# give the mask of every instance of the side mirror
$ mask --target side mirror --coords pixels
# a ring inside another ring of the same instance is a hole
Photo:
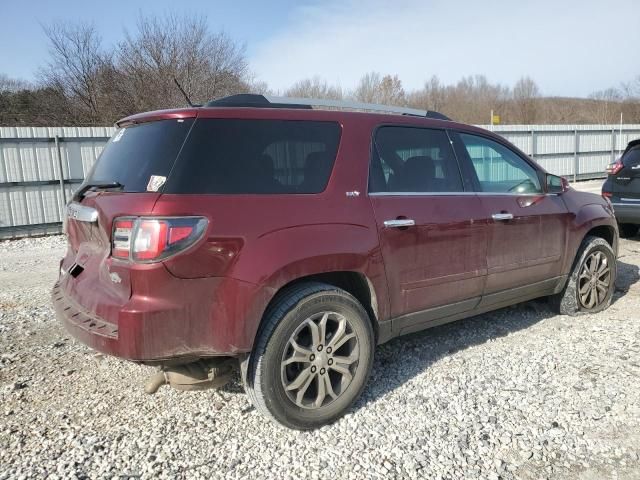
[[[546,189],[547,193],[554,194],[561,194],[565,192],[569,189],[569,183],[566,178],[550,174],[546,174]]]

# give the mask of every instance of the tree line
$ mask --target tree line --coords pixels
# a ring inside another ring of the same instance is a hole
[[[263,82],[259,82],[250,69],[244,46],[222,32],[211,32],[204,17],[168,15],[160,17],[140,15],[134,31],[125,31],[122,40],[114,46],[106,47],[94,25],[53,23],[43,27],[49,43],[49,61],[38,70],[37,82],[33,84],[0,74],[0,125],[108,125],[125,116],[143,111],[185,106],[186,100],[176,81],[195,104],[237,93],[270,93],[296,97],[344,99],[438,111],[458,121],[479,124],[489,124],[491,111],[500,116],[500,123],[517,124],[552,123],[618,123],[622,112],[624,123],[640,123],[640,75],[631,82],[593,94],[587,98],[554,97],[544,96],[534,80],[525,75],[512,86],[490,82],[484,75],[467,76],[453,84],[444,84],[436,75],[429,78],[420,89],[406,90],[397,75],[370,72],[363,75],[353,89],[344,89],[318,76],[297,81],[284,91],[273,91]]]

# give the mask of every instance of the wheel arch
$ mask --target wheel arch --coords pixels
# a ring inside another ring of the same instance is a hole
[[[255,336],[259,335],[267,313],[272,305],[280,299],[291,288],[304,283],[318,282],[328,284],[344,290],[355,298],[361,303],[368,315],[377,342],[379,336],[380,300],[373,283],[365,274],[357,271],[347,270],[319,272],[298,277],[290,280],[282,285],[275,291],[266,305],[262,313]]]
[[[571,229],[571,233],[568,240],[568,249],[564,264],[563,273],[568,274],[572,268],[581,246],[587,236],[593,236],[604,239],[612,248],[616,256],[618,249],[618,235],[617,224],[612,212],[608,211],[605,205],[598,203],[590,203],[579,208],[572,222]]]
[[[616,252],[616,231],[614,227],[610,225],[602,225],[594,226],[584,234],[582,241],[589,236],[598,237],[604,239]]]

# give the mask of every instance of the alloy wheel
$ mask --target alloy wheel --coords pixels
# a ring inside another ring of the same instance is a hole
[[[592,309],[602,304],[606,299],[609,292],[611,280],[611,271],[607,256],[602,251],[595,251],[588,256],[583,264],[578,280],[578,296],[581,306],[587,309]]]
[[[359,362],[359,342],[356,334],[346,317],[335,312],[320,312],[302,322],[291,336],[284,350],[281,363],[281,373],[282,385],[289,399],[300,407],[310,409],[320,408],[330,404],[344,392],[352,381]]]

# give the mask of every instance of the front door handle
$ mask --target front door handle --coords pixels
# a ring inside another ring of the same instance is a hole
[[[415,226],[415,221],[412,219],[394,219],[392,220],[385,220],[383,223],[386,228],[399,228],[406,227]]]
[[[492,214],[492,219],[496,221],[506,221],[511,220],[514,218],[513,214],[509,213],[494,213],[496,214]]]

